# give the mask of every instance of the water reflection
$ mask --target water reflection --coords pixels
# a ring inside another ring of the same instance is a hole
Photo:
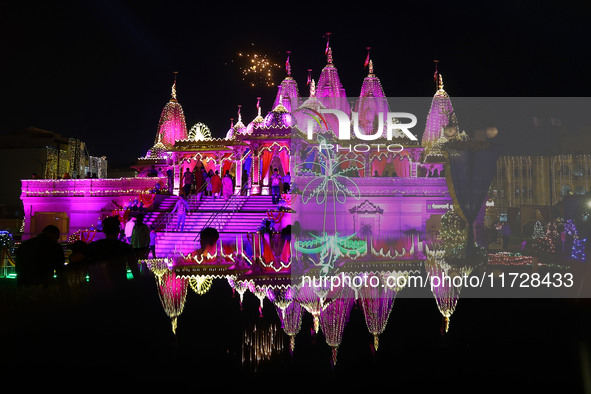
[[[406,234],[403,238],[377,241],[370,238],[361,241],[366,242],[371,252],[361,256],[357,255],[339,268],[340,281],[323,280],[313,268],[304,272],[314,276],[312,280],[305,281],[293,276],[290,265],[297,257],[292,258],[291,240],[277,234],[271,235],[249,234],[219,241],[214,252],[203,258],[188,255],[165,259],[145,260],[146,265],[154,275],[163,309],[171,322],[172,332],[176,335],[179,316],[183,313],[189,290],[199,297],[207,294],[215,281],[226,284],[237,297],[237,301],[243,311],[245,298],[248,292],[257,299],[258,316],[275,319],[276,325],[249,325],[242,334],[242,363],[260,363],[284,353],[283,340],[289,338],[289,351],[292,356],[296,351],[296,339],[302,331],[303,318],[308,314],[312,320],[311,335],[316,338],[320,333],[331,350],[330,360],[333,366],[337,363],[339,351],[352,309],[356,307],[362,312],[367,330],[373,339],[373,350],[380,349],[380,337],[388,326],[396,300],[407,293],[409,297],[432,298],[442,320],[441,334],[449,333],[452,316],[457,308],[461,293],[466,290],[465,280],[455,280],[482,274],[487,269],[494,271],[487,261],[477,260],[468,264],[456,247],[450,256],[446,243],[423,244],[418,234]],[[421,286],[417,286],[417,278],[424,280]],[[270,311],[264,308],[270,303],[274,308]],[[491,264],[497,261],[491,258]]]
[[[243,331],[241,354],[241,360],[242,364],[253,365],[255,373],[261,363],[272,360],[281,355],[284,349],[283,335],[274,323],[268,326],[254,324]]]

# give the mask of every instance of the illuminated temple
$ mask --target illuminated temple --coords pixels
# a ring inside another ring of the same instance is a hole
[[[124,224],[133,216],[142,215],[145,222],[157,228],[156,258],[148,261],[155,274],[164,308],[176,328],[176,318],[181,314],[188,288],[201,295],[211,284],[212,278],[225,278],[241,297],[249,290],[260,299],[261,311],[265,298],[275,304],[284,330],[293,339],[299,330],[303,311],[313,314],[316,331],[323,329],[331,347],[337,349],[352,299],[363,300],[369,329],[377,338],[385,326],[397,289],[387,289],[391,294],[359,294],[349,288],[350,296],[323,309],[321,300],[316,292],[306,288],[295,289],[290,284],[290,274],[296,260],[298,265],[319,245],[337,245],[341,257],[351,263],[342,269],[354,276],[370,270],[375,274],[399,275],[418,272],[429,256],[429,244],[437,240],[442,216],[453,207],[445,175],[445,157],[439,146],[446,140],[468,138],[458,129],[450,98],[440,75],[421,138],[414,140],[395,130],[390,144],[397,144],[399,149],[377,149],[356,136],[366,135],[387,122],[388,101],[371,60],[359,93],[353,100],[346,93],[329,47],[326,64],[317,79],[306,85],[306,96],[291,74],[289,62],[272,106],[265,115],[259,98],[257,117],[247,122],[239,111],[224,138],[214,138],[206,125],[199,123],[189,129],[177,92],[176,78],[159,121],[153,147],[136,163],[137,176],[133,178],[103,179],[23,180],[21,197],[26,215],[24,237],[33,235],[50,223],[57,224],[65,234],[63,241],[75,239],[91,240],[100,238],[100,220],[116,214]],[[183,232],[177,228],[173,208],[182,193],[182,173],[200,168],[232,174],[234,195],[227,199],[189,197],[190,209]],[[334,158],[321,157],[333,154],[318,148],[319,142],[335,138],[335,117],[327,116],[312,126],[316,140],[306,139],[310,111],[317,113],[326,108],[340,110],[348,116],[358,117],[351,143],[360,148],[337,151]],[[215,227],[221,234],[214,255],[196,256],[190,253],[198,249],[198,232],[205,226]],[[292,193],[282,193],[279,204],[274,204],[270,196],[270,178],[275,168],[282,175],[292,174]],[[435,296],[441,312],[447,320],[453,311],[458,290],[453,288]],[[315,185],[312,190],[308,186],[313,177],[333,182],[332,186]],[[429,266],[432,275],[448,271],[446,264]],[[259,231],[268,219],[274,232],[270,235]],[[328,206],[317,201],[316,196],[328,192]],[[296,242],[307,232],[314,235],[297,246]],[[338,181],[346,198],[338,199]],[[173,170],[171,187],[166,172]],[[291,226],[292,234],[285,237],[286,226]],[[339,268],[332,260],[325,268]],[[329,314],[321,314],[321,310],[336,309]],[[304,205],[307,200],[316,200],[311,206]]]

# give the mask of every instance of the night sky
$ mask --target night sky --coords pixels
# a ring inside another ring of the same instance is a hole
[[[325,63],[325,33],[330,32],[335,64],[348,96],[357,96],[367,71],[363,66],[368,47],[387,96],[431,97],[434,92],[434,59],[438,59],[446,90],[452,97],[588,97],[590,56],[587,44],[590,36],[589,9],[574,3],[500,2],[455,6],[448,3],[392,2],[387,8],[371,2],[274,2],[270,3],[244,2],[236,5],[226,2],[118,2],[110,0],[84,1],[70,2],[2,2],[0,10],[3,121],[0,130],[5,133],[32,126],[85,140],[92,156],[106,156],[111,163],[126,163],[144,155],[153,143],[160,114],[169,97],[174,71],[178,71],[177,90],[189,127],[198,122],[207,123],[215,137],[223,137],[241,104],[244,124],[256,117],[256,99],[259,95],[265,113],[269,110],[277,87],[251,87],[242,80],[236,57],[239,51],[262,53],[283,66],[288,50],[294,75],[302,95],[307,94],[306,79],[308,68],[316,81]],[[286,75],[282,67],[274,74],[277,84]]]

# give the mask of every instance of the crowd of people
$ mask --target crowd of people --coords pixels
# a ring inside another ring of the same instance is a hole
[[[119,218],[114,216],[104,218],[102,230],[104,238],[88,243],[78,240],[69,245],[70,253],[67,259],[63,247],[59,244],[60,234],[59,228],[53,225],[46,226],[40,234],[22,243],[17,250],[15,264],[18,288],[33,286],[46,287],[57,284],[79,285],[89,280],[93,287],[108,291],[121,288],[128,280],[128,271],[130,271],[134,280],[148,276],[148,269],[139,262],[148,258],[150,253],[155,259],[155,232],[144,223],[141,217],[128,221],[133,224],[122,229],[126,235],[125,240],[120,240],[121,226]],[[220,235],[215,228],[207,227],[201,231],[201,248],[195,251],[204,254],[212,252]],[[131,229],[131,236],[127,237]]]
[[[59,283],[65,283],[69,285],[85,283],[88,276],[92,285],[105,290],[116,289],[127,283],[127,276],[128,270],[132,272],[133,279],[139,279],[146,274],[146,269],[140,266],[139,260],[147,258],[152,238],[150,228],[144,224],[141,217],[135,219],[132,234],[128,243],[120,239],[121,225],[118,217],[106,217],[102,223],[102,230],[104,238],[88,243],[81,241],[76,241],[70,245],[70,253],[67,265],[64,249],[59,243],[60,233],[59,228],[53,225],[46,226],[40,234],[22,243],[17,250],[15,264],[17,276],[17,286],[40,286],[44,287]]]

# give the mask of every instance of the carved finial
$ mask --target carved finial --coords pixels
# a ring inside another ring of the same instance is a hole
[[[437,91],[438,89],[438,64],[439,60],[433,60],[433,61],[435,64],[434,81],[434,82],[436,86]]]
[[[238,105],[238,123],[242,122],[241,121],[241,105]]]
[[[373,61],[371,60],[369,60],[369,75],[372,75],[374,72],[373,65]]]
[[[328,64],[333,64],[332,50],[329,46],[327,56],[327,60]]]
[[[260,103],[261,97],[257,97],[257,109],[258,115],[260,118],[261,114],[261,110]]]
[[[311,80],[310,89],[310,97],[315,97],[316,92],[316,88],[315,81],[314,79]]]
[[[443,84],[443,79],[442,74],[439,74],[439,79],[438,90],[443,90],[444,85]]]
[[[172,99],[176,100],[177,99],[176,94],[176,77],[178,73],[178,71],[175,71],[174,74],[174,83],[173,81],[171,96],[172,94]]]
[[[291,66],[289,60],[290,55],[291,51],[287,51],[288,57],[287,55],[286,66],[286,71],[288,76],[291,76]]]

